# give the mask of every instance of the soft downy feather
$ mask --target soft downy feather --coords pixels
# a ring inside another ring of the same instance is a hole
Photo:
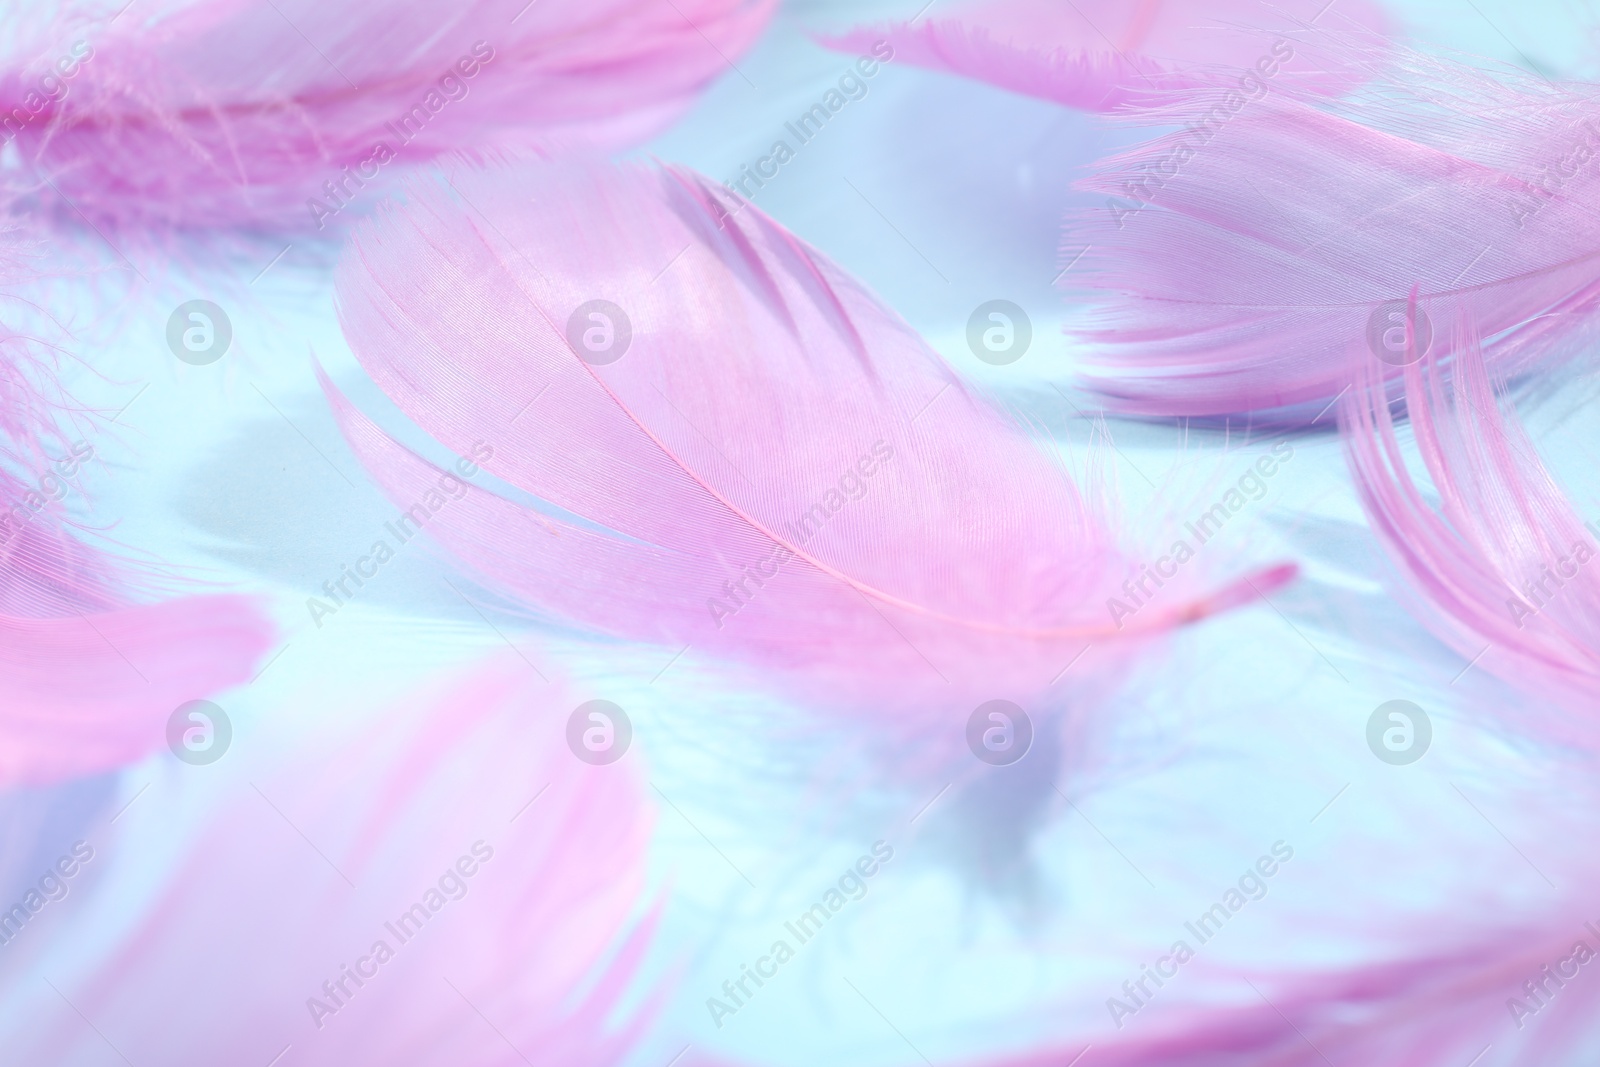
[[[633,167],[542,165],[456,172],[445,182],[412,184],[409,202],[361,227],[337,274],[341,322],[356,357],[399,408],[437,441],[537,499],[532,508],[473,486],[424,517],[428,529],[495,588],[551,619],[746,666],[804,698],[926,738],[938,720],[990,699],[1035,700],[1093,643],[1112,650],[1270,592],[1293,574],[1282,566],[1206,589],[1205,566],[1189,568],[1131,619],[1113,619],[1106,604],[1132,566],[1106,522],[1054,460],[963,384],[919,336],[846,274],[751,206],[690,172]],[[438,496],[441,473],[358,413],[329,383],[326,389],[352,447],[401,508]],[[587,345],[620,345],[625,329],[632,335],[620,358],[601,366],[577,355]]]
[[[1045,0],[977,0],[939,12],[925,20],[859,27],[844,34],[822,38],[822,43],[837,50],[869,52],[878,41],[888,41],[896,61],[977,79],[1008,90],[1088,111],[1105,111],[1145,101],[1162,91],[1235,81],[1278,66],[1284,57],[1272,52],[1272,34],[1301,25],[1281,5],[1259,0],[1081,0],[1065,5]],[[1329,20],[1343,27],[1382,32],[1386,21],[1377,5],[1361,1],[1341,3]],[[1308,4],[1302,16],[1309,20],[1318,13]]]
[[[510,1067],[532,1061],[586,1067],[618,1064],[654,1010],[656,995],[625,999],[651,940],[656,913],[646,895],[646,860],[654,814],[643,798],[636,756],[608,767],[583,764],[565,746],[566,690],[537,678],[519,657],[504,652],[431,685],[419,698],[307,746],[295,745],[235,785],[130,922],[119,922],[117,937],[97,939],[105,955],[77,977],[58,960],[49,969],[55,992],[14,959],[19,952],[50,962],[49,931],[29,929],[10,947],[8,1002],[37,998],[23,1031],[5,1037],[18,1062],[65,1064],[101,1062],[107,1041],[132,1061],[191,1066],[268,1062],[278,1055],[295,1064]],[[101,868],[136,859],[103,838],[89,842]]]
[[[0,82],[0,111],[21,108],[26,119],[12,136],[47,202],[57,189],[68,201],[67,216],[161,227],[255,226],[273,230],[321,230],[350,203],[371,200],[366,185],[447,151],[575,140],[610,147],[645,139],[675,117],[761,33],[775,0],[589,0],[573,3],[491,0],[332,4],[311,0],[191,0],[153,8],[142,4],[111,19],[75,27],[64,25],[56,34],[67,46],[36,45]],[[50,68],[59,55],[69,61],[70,78]],[[46,76],[55,95],[39,91]]]
[[[1554,920],[1512,922],[1443,949],[1341,971],[1227,975],[1229,1002],[1170,1011],[1157,1018],[1130,1020],[1121,1032],[1095,1034],[1024,1053],[948,1063],[942,1067],[1059,1067],[1079,1058],[1109,1067],[1322,1067],[1332,1064],[1371,1064],[1389,1067],[1512,1067],[1517,1064],[1576,1065],[1594,1037],[1593,1019],[1600,993],[1589,972],[1600,946],[1600,936],[1576,906]],[[1541,968],[1562,969],[1566,980],[1548,978]],[[1529,982],[1544,982],[1544,995],[1527,992]],[[1581,941],[1588,953],[1579,961],[1573,951]],[[697,1060],[693,1067],[709,1067],[719,1061]]]
[[[1382,381],[1371,360],[1360,360],[1354,386],[1340,407],[1350,471],[1370,522],[1398,573],[1404,597],[1429,628],[1467,660],[1555,706],[1539,713],[1538,721],[1563,739],[1593,748],[1598,738],[1591,718],[1600,675],[1600,540],[1547,470],[1516,415],[1503,413],[1474,330],[1461,326],[1448,346],[1459,355],[1447,367],[1434,357],[1405,367],[1405,402],[1416,444],[1438,503],[1423,494],[1407,469]]]
[[[1349,385],[1349,347],[1369,348],[1389,364],[1384,377],[1397,383],[1411,342],[1450,354],[1449,325],[1463,315],[1479,325],[1491,366],[1508,375],[1562,352],[1590,332],[1600,261],[1596,254],[1600,95],[1592,85],[1548,83],[1524,72],[1479,67],[1395,48],[1376,56],[1356,38],[1329,39],[1306,54],[1323,65],[1362,73],[1362,86],[1341,99],[1322,98],[1285,78],[1252,99],[1210,89],[1183,92],[1137,116],[1139,123],[1185,127],[1104,162],[1085,188],[1108,198],[1069,228],[1062,254],[1082,259],[1061,284],[1095,298],[1080,330],[1089,384],[1120,411],[1149,415],[1211,416],[1272,410],[1301,423],[1322,411]]]
[[[165,743],[164,722],[179,705],[248,680],[274,638],[274,628],[253,600],[235,595],[189,596],[149,604],[135,595],[151,574],[88,544],[75,535],[57,502],[93,444],[73,440],[56,425],[66,402],[56,378],[57,360],[71,358],[38,336],[11,323],[35,320],[19,293],[33,269],[21,231],[0,234],[0,305],[7,321],[0,330],[0,536],[0,787],[46,784],[112,769],[135,761]]]

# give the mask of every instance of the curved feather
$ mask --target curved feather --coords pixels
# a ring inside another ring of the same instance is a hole
[[[1369,521],[1401,578],[1403,594],[1421,619],[1464,658],[1569,712],[1552,725],[1565,740],[1594,743],[1594,728],[1588,717],[1600,679],[1600,541],[1594,523],[1585,523],[1548,471],[1514,413],[1503,412],[1474,332],[1463,327],[1450,345],[1460,356],[1447,367],[1433,357],[1405,369],[1406,409],[1437,503],[1426,497],[1408,470],[1378,374],[1364,363],[1340,411],[1349,465]]]
[[[1275,75],[1285,56],[1273,54],[1273,35],[1299,25],[1278,5],[1258,0],[1082,0],[1064,5],[1037,0],[979,0],[934,13],[925,20],[855,28],[845,34],[820,38],[822,43],[837,50],[868,52],[880,41],[887,41],[897,61],[985,81],[1008,90],[1088,111],[1109,111],[1168,90]],[[1376,4],[1341,3],[1334,23],[1380,33],[1387,23]]]
[[[677,114],[763,30],[774,0],[595,0],[579,4],[496,0],[331,4],[308,0],[200,0],[149,9],[145,5],[84,29],[64,54],[74,74],[55,80],[56,96],[40,96],[36,82],[54,71],[23,67],[0,79],[0,111],[22,107],[27,120],[15,131],[15,145],[34,172],[94,222],[191,227],[245,224],[281,230],[321,230],[349,204],[370,201],[369,184],[447,151],[577,140],[610,146],[644,139]]]
[[[963,384],[914,332],[838,268],[749,205],[696,175],[676,169],[543,166],[454,173],[447,183],[413,184],[408,203],[361,227],[337,274],[341,324],[362,365],[403,412],[440,443],[538,500],[532,508],[471,485],[446,502],[439,470],[395,442],[328,388],[350,443],[400,506],[439,498],[426,526],[497,588],[557,619],[624,638],[662,642],[780,675],[812,695],[908,721],[991,698],[998,683],[1017,696],[1041,694],[1089,644],[1156,634],[1244,601],[1289,579],[1283,567],[1207,589],[1197,567],[1130,620],[1107,613],[1131,564],[1102,515],[1045,453]],[[632,339],[621,358],[602,366],[578,357],[597,299],[624,308]]]
[[[1410,301],[1427,323],[1414,329],[1443,357],[1451,353],[1450,325],[1464,315],[1479,324],[1491,365],[1509,374],[1566,351],[1589,332],[1600,272],[1596,252],[1600,96],[1592,85],[1546,83],[1529,75],[1398,50],[1381,59],[1348,42],[1327,47],[1327,63],[1368,73],[1362,87],[1341,100],[1320,98],[1287,84],[1258,99],[1229,98],[1214,89],[1181,93],[1139,118],[1184,128],[1105,162],[1086,187],[1108,199],[1079,219],[1064,244],[1075,252],[1090,249],[1064,285],[1087,288],[1095,301],[1081,328],[1089,383],[1120,410],[1153,415],[1213,415],[1278,409],[1294,421],[1323,409],[1350,383],[1348,353],[1361,350],[1393,382],[1412,353],[1386,327],[1404,323]]]

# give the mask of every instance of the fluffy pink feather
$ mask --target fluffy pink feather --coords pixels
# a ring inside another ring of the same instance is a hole
[[[1045,0],[977,0],[932,14],[926,21],[860,27],[842,35],[823,38],[823,43],[838,50],[867,52],[877,41],[886,40],[894,50],[896,61],[982,80],[1006,89],[1085,110],[1104,111],[1149,98],[1153,92],[1238,80],[1243,75],[1279,65],[1271,50],[1273,33],[1294,29],[1318,14],[1314,4],[1297,13],[1265,0],[1081,0],[1065,5]],[[1371,31],[1384,29],[1386,21],[1377,5],[1360,0],[1341,3],[1330,21]]]
[[[266,1063],[292,1047],[284,1062],[312,1065],[461,1065],[505,1067],[532,1061],[586,1067],[618,1063],[651,1009],[620,1004],[649,942],[653,916],[644,898],[646,853],[652,820],[632,763],[595,767],[579,762],[564,746],[565,698],[507,653],[366,725],[352,737],[335,736],[239,786],[104,961],[78,982],[52,972],[59,994],[32,977],[6,994],[37,998],[25,1033],[5,1038],[18,1063],[89,1062],[110,1044],[136,1064]],[[5,952],[31,952],[48,946],[30,927]],[[115,842],[90,841],[97,850],[116,862]]]
[[[1465,315],[1480,325],[1491,364],[1508,374],[1558,353],[1590,331],[1599,269],[1600,218],[1592,206],[1599,189],[1600,93],[1591,85],[1549,83],[1509,70],[1487,70],[1398,50],[1379,58],[1347,39],[1325,44],[1318,61],[1368,76],[1361,88],[1341,100],[1320,98],[1286,81],[1253,98],[1211,90],[1188,91],[1139,116],[1139,122],[1185,127],[1108,161],[1086,187],[1108,197],[1072,227],[1063,249],[1083,259],[1062,285],[1089,287],[1098,299],[1082,330],[1090,383],[1120,410],[1153,415],[1213,415],[1282,408],[1297,418],[1324,409],[1350,382],[1347,351],[1357,344],[1384,358],[1392,381],[1412,354],[1389,327],[1405,321],[1408,300],[1433,324],[1431,345],[1441,356],[1452,351],[1448,325]],[[1425,348],[1428,330],[1414,327]]]
[[[1600,550],[1594,524],[1585,524],[1547,470],[1517,419],[1502,412],[1474,332],[1460,329],[1449,347],[1459,355],[1447,371],[1432,357],[1405,369],[1406,404],[1416,443],[1439,503],[1426,498],[1408,471],[1379,375],[1369,361],[1363,361],[1341,411],[1350,468],[1369,520],[1398,571],[1404,593],[1422,619],[1467,660],[1573,713],[1554,725],[1565,740],[1596,741],[1591,714],[1600,678]]]
[[[550,166],[459,172],[448,183],[413,184],[407,205],[362,226],[336,277],[343,328],[358,359],[403,412],[457,455],[472,458],[541,502],[533,508],[478,488],[438,508],[426,526],[491,585],[561,621],[758,667],[767,677],[782,676],[834,705],[926,725],[930,716],[959,708],[962,714],[1003,688],[1013,700],[1040,694],[1088,644],[1155,634],[1266,592],[1290,577],[1290,567],[1235,579],[1219,591],[1186,574],[1135,619],[1113,621],[1105,606],[1129,567],[1104,518],[1045,452],[963,384],[910,328],[826,259],[746,203],[698,176],[674,169]],[[384,433],[327,387],[351,445],[401,507],[439,497],[441,472]],[[603,365],[577,354],[606,340],[593,300],[613,301],[632,325],[627,348],[614,311],[603,311],[621,358]]]
[[[371,182],[448,150],[578,139],[609,145],[643,139],[677,114],[762,32],[775,0],[586,0],[582,3],[487,0],[333,4],[309,0],[199,0],[152,8],[142,3],[107,23],[81,27],[78,46],[34,47],[38,57],[0,78],[0,120],[35,173],[92,220],[173,226],[251,224],[272,229],[321,229]]]
[[[111,769],[136,760],[165,743],[165,720],[178,705],[246,681],[274,638],[274,628],[253,602],[238,596],[193,596],[151,604],[135,603],[130,594],[131,570],[74,537],[54,501],[66,467],[50,461],[66,455],[74,471],[83,456],[55,426],[63,398],[55,379],[57,352],[29,332],[0,324],[0,582],[0,787],[43,784]],[[0,233],[0,294],[9,313],[22,307],[15,288],[32,270],[21,235]]]

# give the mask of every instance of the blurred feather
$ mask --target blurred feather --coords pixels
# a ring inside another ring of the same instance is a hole
[[[1119,410],[1150,415],[1210,415],[1278,409],[1301,422],[1327,407],[1349,383],[1350,352],[1382,358],[1389,381],[1431,345],[1441,357],[1452,353],[1448,324],[1465,315],[1480,325],[1491,367],[1507,375],[1569,350],[1593,331],[1597,220],[1600,96],[1592,85],[1550,83],[1525,74],[1390,48],[1380,55],[1351,38],[1322,40],[1316,53],[1325,65],[1362,72],[1362,85],[1341,99],[1324,98],[1285,78],[1254,99],[1213,89],[1180,92],[1136,117],[1143,124],[1186,127],[1105,162],[1085,187],[1109,198],[1072,227],[1065,246],[1083,261],[1063,284],[1090,289],[1096,302],[1078,334],[1089,345],[1088,382]]]
[[[0,113],[17,120],[8,128],[34,182],[48,185],[91,221],[163,227],[253,226],[274,230],[320,230],[391,163],[417,164],[449,150],[576,140],[608,147],[643,140],[676,116],[765,28],[774,0],[598,0],[581,4],[492,0],[335,4],[306,0],[198,0],[137,8],[100,23],[66,15],[52,38],[78,41],[65,47],[31,44],[38,57],[0,76]]]
[[[132,1061],[184,1065],[268,1061],[291,1045],[296,1064],[507,1065],[538,1061],[590,1067],[618,1062],[653,1008],[619,1004],[649,942],[653,913],[641,910],[651,817],[629,765],[592,767],[564,749],[560,719],[531,712],[559,699],[513,655],[495,657],[318,752],[297,751],[220,809],[101,964],[85,979],[42,992],[26,1032],[5,1039],[19,1063],[88,1063],[106,1052],[102,1032]],[[224,961],[196,983],[192,970],[205,960]],[[6,952],[41,944],[29,929]],[[151,991],[182,987],[182,998],[152,998]]]
[[[876,43],[887,42],[897,61],[985,81],[1005,89],[1085,110],[1104,111],[1147,100],[1155,93],[1238,79],[1278,65],[1286,56],[1272,49],[1271,34],[1300,27],[1279,5],[1261,0],[1082,0],[1062,6],[1048,0],[975,0],[925,20],[858,27],[844,34],[821,38],[825,45],[843,51],[871,52]],[[1380,33],[1387,25],[1378,5],[1359,0],[1341,3],[1333,23]],[[1329,89],[1341,83],[1329,76]]]

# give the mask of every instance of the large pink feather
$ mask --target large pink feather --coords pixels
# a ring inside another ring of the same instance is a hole
[[[1271,78],[1294,48],[1273,55],[1273,34],[1296,29],[1319,13],[1310,5],[1300,14],[1264,0],[1078,0],[1070,5],[1041,0],[978,0],[935,12],[925,20],[856,28],[845,34],[823,38],[823,43],[838,50],[867,52],[879,41],[887,41],[897,61],[974,78],[1009,90],[1085,110],[1104,111],[1150,98],[1154,92],[1225,82],[1231,86],[1242,76]],[[1361,0],[1341,3],[1330,23],[1380,32],[1386,23],[1377,5]]]
[[[1474,333],[1463,329],[1449,346],[1459,354],[1448,373],[1432,357],[1405,369],[1406,405],[1416,442],[1439,503],[1425,496],[1408,471],[1379,375],[1365,360],[1340,411],[1351,470],[1371,524],[1398,571],[1403,592],[1421,618],[1468,661],[1568,710],[1571,716],[1553,725],[1566,740],[1595,742],[1592,714],[1600,673],[1600,536],[1581,518],[1548,472],[1516,417],[1502,413]]]
[[[1325,47],[1321,62],[1370,74],[1363,87],[1344,100],[1321,99],[1286,82],[1253,99],[1209,89],[1184,93],[1140,116],[1140,121],[1185,127],[1107,162],[1087,187],[1108,197],[1073,227],[1063,247],[1080,261],[1062,285],[1091,287],[1100,300],[1084,328],[1090,383],[1123,411],[1161,415],[1216,415],[1251,410],[1294,408],[1306,416],[1325,408],[1350,382],[1347,353],[1354,344],[1386,362],[1391,381],[1417,352],[1407,350],[1403,327],[1412,320],[1421,347],[1450,352],[1449,324],[1464,314],[1480,324],[1491,363],[1509,373],[1560,350],[1589,324],[1596,292],[1599,172],[1592,159],[1600,145],[1600,97],[1592,85],[1554,85],[1510,70],[1487,70],[1398,50],[1380,61],[1349,42]]]
[[[78,33],[83,47],[63,51],[71,77],[55,77],[52,52],[0,79],[0,111],[21,120],[6,129],[35,171],[92,220],[195,227],[247,223],[274,229],[321,229],[350,202],[371,201],[365,185],[447,150],[577,139],[607,145],[642,140],[684,109],[699,89],[725,72],[766,25],[775,0],[585,0],[581,3],[488,0],[329,4],[318,0],[199,0],[150,9],[145,4]],[[45,76],[53,77],[54,99],[38,90]]]
[[[237,786],[103,959],[81,979],[51,967],[55,991],[32,976],[8,989],[7,998],[36,997],[25,1033],[6,1035],[8,1054],[20,1063],[95,1062],[109,1044],[132,1062],[192,1067],[221,1063],[388,1064],[505,1067],[533,1062],[589,1067],[618,1063],[652,1008],[622,1005],[655,921],[645,898],[645,860],[652,821],[634,765],[589,766],[567,751],[562,731],[570,705],[517,657],[506,653],[353,731],[333,731]],[[49,945],[31,926],[3,951],[33,955]],[[95,840],[96,864],[118,863],[116,842]]]
[[[1046,454],[964,385],[912,330],[826,259],[746,203],[695,175],[675,169],[543,166],[457,173],[446,183],[412,185],[410,202],[361,228],[337,275],[342,325],[363,366],[406,414],[446,447],[547,503],[534,509],[473,487],[445,503],[438,469],[397,444],[328,388],[351,444],[402,508],[431,496],[440,504],[426,526],[496,587],[554,617],[622,637],[660,642],[777,673],[840,705],[917,723],[1001,695],[1017,700],[1040,694],[1089,644],[1161,632],[1268,591],[1290,575],[1283,567],[1210,590],[1196,567],[1132,619],[1112,619],[1106,603],[1133,567],[1102,516]],[[594,300],[615,301],[631,322],[631,344],[606,366],[578,356],[588,342],[603,346],[606,319],[589,318]]]

